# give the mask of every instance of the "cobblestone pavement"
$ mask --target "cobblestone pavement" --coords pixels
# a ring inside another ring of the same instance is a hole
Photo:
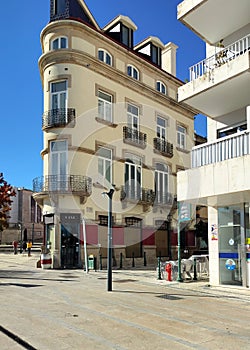
[[[33,254],[30,258],[25,254],[0,253],[0,294],[1,302],[0,325],[0,349],[60,350],[69,349],[104,350],[108,349],[125,350],[192,349],[207,350],[228,349],[226,350],[250,349],[250,291],[245,289],[223,287],[209,287],[207,281],[189,282],[181,283],[158,280],[156,270],[113,270],[112,278],[113,292],[107,292],[107,271],[91,271],[87,274],[82,270],[47,270],[35,267],[40,254]]]

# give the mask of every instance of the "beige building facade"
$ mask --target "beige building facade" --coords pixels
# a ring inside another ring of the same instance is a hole
[[[209,247],[210,281],[211,285],[231,285],[243,287],[250,287],[250,241],[249,218],[250,184],[249,176],[250,156],[249,130],[250,126],[250,23],[250,4],[248,0],[243,0],[239,2],[232,1],[200,0],[193,1],[185,0],[178,5],[178,19],[203,39],[206,44],[206,58],[190,67],[190,81],[178,89],[178,101],[187,103],[208,117],[207,126],[207,134],[208,142],[194,147],[192,151],[192,169],[177,174],[177,195],[178,201],[208,206],[208,227]]]
[[[50,23],[42,30],[41,37],[42,54],[39,60],[39,65],[44,94],[44,106],[43,123],[44,147],[41,153],[44,165],[43,176],[34,180],[34,198],[42,208],[46,230],[45,238],[47,246],[51,251],[53,267],[76,267],[83,265],[83,239],[85,232],[88,253],[107,258],[108,197],[103,193],[115,188],[112,204],[114,262],[134,258],[155,263],[157,256],[172,257],[176,246],[176,174],[179,170],[188,168],[190,163],[190,151],[194,143],[193,117],[198,112],[184,103],[177,102],[177,91],[183,84],[176,76],[176,45],[170,42],[164,45],[157,37],[149,37],[135,45],[133,35],[137,27],[129,17],[119,15],[101,30],[83,0],[50,1]]]

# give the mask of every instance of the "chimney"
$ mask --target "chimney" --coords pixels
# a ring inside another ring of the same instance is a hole
[[[166,71],[174,76],[176,76],[176,51],[178,48],[178,46],[171,42],[170,42],[166,44],[164,49],[162,51],[162,69]]]

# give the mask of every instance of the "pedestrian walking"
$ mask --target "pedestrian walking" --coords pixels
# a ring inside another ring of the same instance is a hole
[[[15,256],[17,253],[17,251],[18,243],[15,239],[12,244],[13,245],[13,249]]]
[[[27,243],[28,256],[31,256],[31,253],[32,243],[30,239]]]
[[[24,241],[22,247],[24,252],[26,252],[27,247],[27,243],[28,242]]]

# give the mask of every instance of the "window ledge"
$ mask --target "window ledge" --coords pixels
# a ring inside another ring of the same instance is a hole
[[[115,128],[119,125],[111,122],[98,117],[97,117],[94,119],[98,122],[114,128]]]
[[[187,154],[190,153],[190,150],[185,149],[178,147],[175,148],[179,151]]]

